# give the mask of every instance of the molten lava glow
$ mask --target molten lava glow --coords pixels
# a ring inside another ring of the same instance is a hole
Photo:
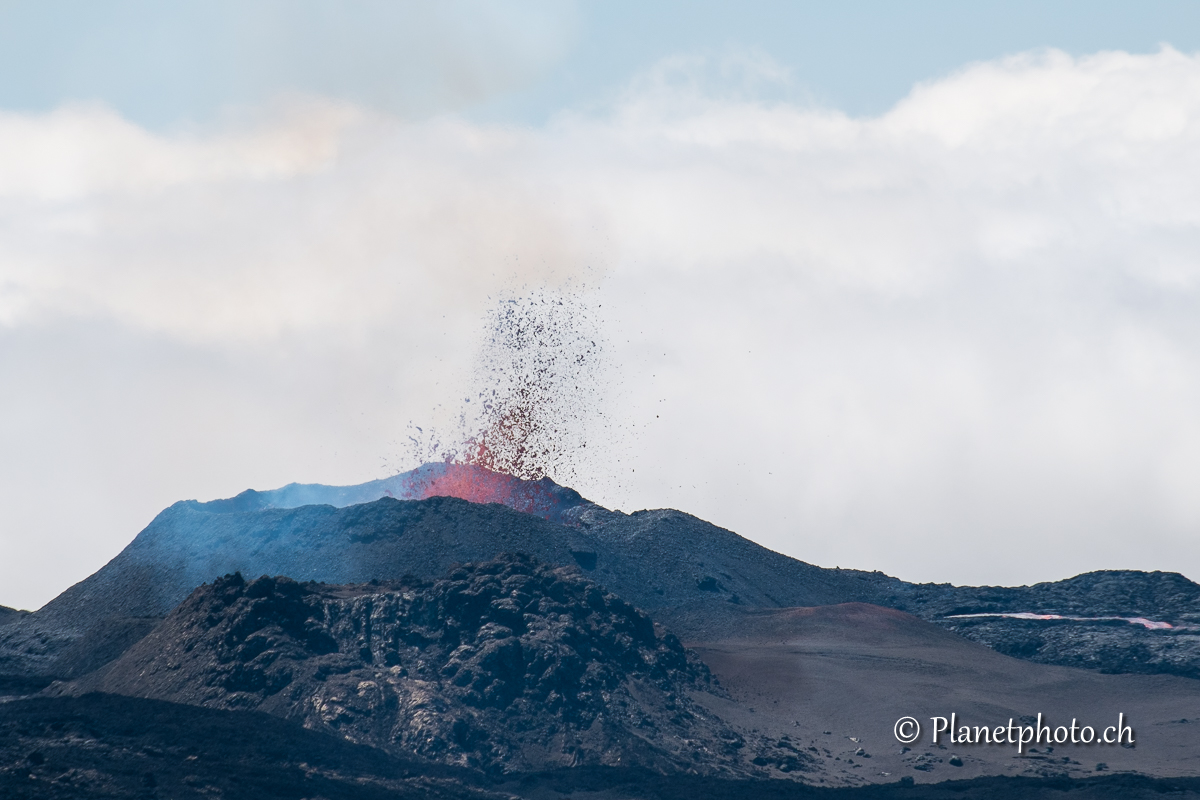
[[[1118,620],[1139,625],[1151,630],[1162,630],[1173,629],[1178,627],[1167,622],[1150,620],[1142,617],[1133,617],[1133,618],[1114,616],[1087,617],[1052,614],[1041,614],[1025,612],[1015,612],[1011,613],[988,613],[955,615],[950,618],[973,618],[996,617],[1035,620],[1107,621]],[[1177,626],[1181,627],[1192,627],[1190,626]]]
[[[411,458],[419,463],[444,462],[447,470],[424,472],[424,486],[414,487],[413,497],[449,495],[477,502],[499,502],[522,511],[550,515],[557,501],[547,486],[537,483],[549,475],[560,481],[574,481],[596,453],[596,431],[605,430],[601,445],[614,439],[602,408],[607,384],[601,379],[605,365],[599,322],[585,292],[538,289],[526,295],[502,296],[488,315],[485,336],[475,370],[473,396],[465,398],[456,430],[442,431],[410,425]]]
[[[499,503],[519,511],[550,519],[559,509],[560,499],[553,493],[549,482],[525,480],[475,465],[447,463],[442,470],[428,472],[414,477],[407,495],[412,499],[426,499],[432,497],[453,497],[476,503]]]
[[[532,480],[540,479],[545,473],[547,461],[554,457],[551,448],[545,445],[539,447],[536,440],[542,424],[538,422],[539,407],[537,398],[530,398],[528,392],[517,393],[517,404],[498,412],[484,431],[466,442],[458,463],[473,465],[490,471]]]

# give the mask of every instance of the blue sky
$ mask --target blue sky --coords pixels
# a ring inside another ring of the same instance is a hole
[[[1106,568],[1173,569],[1200,578],[1200,173],[1200,4],[1177,2],[504,3],[275,0],[96,3],[0,1],[0,427],[0,604],[34,608],[105,563],[166,505],[300,482],[356,484],[414,466],[410,424],[450,430],[478,388],[486,321],[499,298],[560,292],[596,310],[605,371],[571,419],[596,445],[557,477],[610,508],[682,508],[810,563],[878,569],[909,580],[1013,585]]]
[[[662,58],[683,53],[710,55],[736,48],[764,53],[791,72],[788,95],[856,114],[879,114],[905,95],[915,83],[940,77],[968,63],[1049,46],[1076,55],[1114,49],[1147,54],[1166,42],[1187,53],[1200,48],[1200,5],[1182,0],[1050,0],[960,1],[945,0],[813,2],[798,0],[612,2],[415,3],[372,0],[329,2],[268,0],[181,2],[50,0],[0,2],[0,108],[44,111],[66,100],[101,100],[136,122],[155,127],[208,122],[228,105],[259,103],[284,90],[336,96],[403,113],[468,112],[480,119],[536,124],[560,109],[607,102],[634,76]]]

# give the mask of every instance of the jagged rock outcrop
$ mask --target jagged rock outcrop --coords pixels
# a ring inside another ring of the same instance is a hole
[[[1169,630],[1152,630],[1120,620],[1035,620],[991,617],[942,620],[940,624],[945,628],[1006,655],[1038,663],[1091,669],[1110,674],[1168,674],[1200,679],[1200,631],[1195,629]]]
[[[916,585],[884,604],[909,610],[955,633],[1011,656],[1039,663],[1092,669],[1108,673],[1171,674],[1200,679],[1200,586],[1176,572],[1095,571],[1064,580],[1019,587],[958,587],[931,585]],[[1080,619],[1030,619],[972,615],[1005,614],[1014,612],[1084,618]],[[1145,618],[1172,626],[1151,628],[1120,618]]]
[[[491,561],[459,567],[442,580],[335,586],[264,577],[250,582],[235,574],[199,588],[156,629],[103,672],[57,692],[102,691],[225,709],[258,710],[303,722],[306,727],[330,730],[348,739],[449,764],[508,771],[589,764],[634,765],[661,771],[715,774],[753,774],[753,744],[690,700],[693,692],[720,693],[706,667],[669,634],[658,634],[647,615],[570,569],[548,567],[523,556],[508,555]]]

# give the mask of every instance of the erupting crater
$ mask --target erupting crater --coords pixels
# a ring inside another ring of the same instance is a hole
[[[384,491],[387,495],[401,499],[423,500],[433,497],[453,497],[475,503],[499,503],[515,510],[536,515],[552,521],[563,521],[565,512],[571,509],[591,504],[575,490],[560,486],[546,476],[536,480],[526,480],[478,465],[449,462],[426,463],[416,469],[398,476],[396,487]]]

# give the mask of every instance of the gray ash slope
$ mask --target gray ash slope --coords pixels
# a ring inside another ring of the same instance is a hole
[[[76,677],[109,661],[144,634],[201,583],[232,572],[341,583],[399,579],[408,574],[435,579],[453,564],[489,559],[501,552],[524,552],[553,565],[578,565],[593,579],[693,640],[737,617],[739,609],[865,602],[908,611],[1014,656],[1042,662],[1117,671],[1166,672],[1200,678],[1200,638],[1185,630],[1151,631],[1127,624],[1079,623],[1036,628],[1017,620],[970,621],[947,619],[955,615],[1020,611],[1098,616],[1143,616],[1175,622],[1200,622],[1200,586],[1175,573],[1097,572],[1058,582],[1015,588],[912,584],[875,572],[825,569],[770,551],[740,536],[682,512],[661,510],[621,514],[591,504],[574,492],[543,480],[537,487],[555,497],[554,522],[495,504],[479,505],[448,497],[402,502],[383,495],[412,478],[398,477],[356,487],[291,486],[207,503],[180,501],[161,513],[110,563],[36,612],[0,625],[0,674]],[[330,504],[293,507],[314,500]]]
[[[766,774],[750,762],[757,748],[691,700],[692,693],[721,693],[705,666],[670,634],[659,634],[647,615],[568,568],[550,568],[524,556],[511,555],[457,568],[439,581],[335,586],[264,577],[248,583],[236,574],[198,588],[147,637],[107,668],[69,688],[74,692],[93,690],[223,709],[264,711],[392,752],[493,773],[586,765],[639,767],[662,773]]]

